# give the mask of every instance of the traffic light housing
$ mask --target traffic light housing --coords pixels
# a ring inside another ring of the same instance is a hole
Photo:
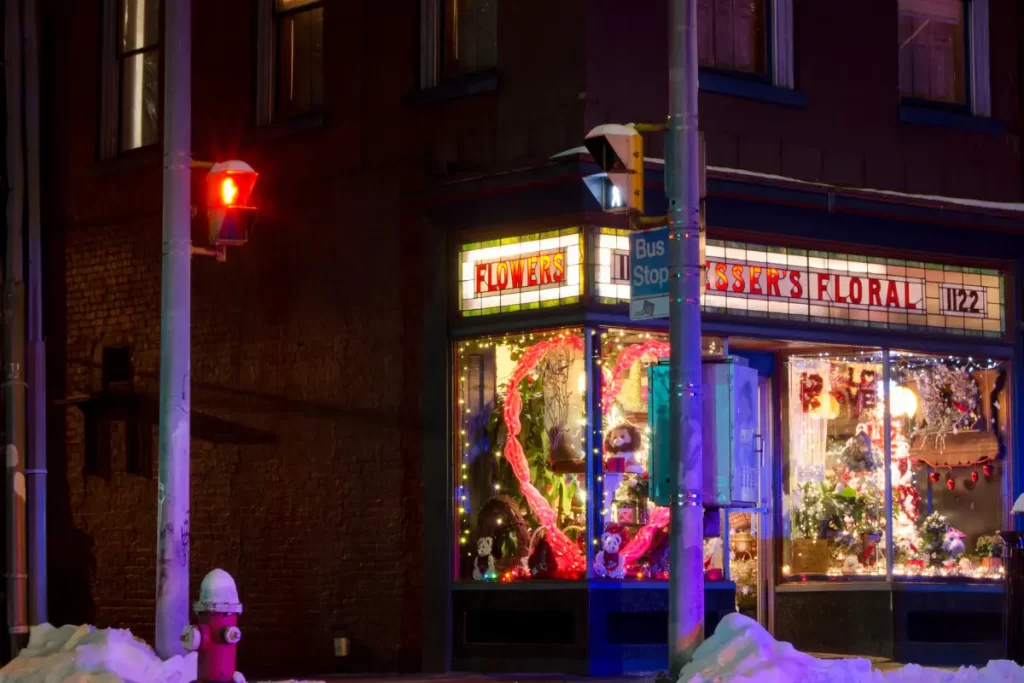
[[[583,142],[602,172],[584,178],[584,182],[604,211],[610,213],[643,213],[644,205],[643,177],[644,171],[643,139],[639,131],[631,125],[603,124],[590,131]]]
[[[252,167],[241,161],[233,160],[215,164],[210,170],[207,176],[207,202],[210,244],[216,247],[242,245],[247,242],[250,230],[254,224],[257,216],[257,209],[249,205],[258,176]]]

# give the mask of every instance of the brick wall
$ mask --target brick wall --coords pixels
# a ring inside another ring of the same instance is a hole
[[[416,157],[398,143],[375,148],[361,131],[391,128],[402,100],[391,95],[412,86],[415,44],[397,50],[371,38],[400,29],[393,16],[369,2],[331,4],[327,27],[334,61],[360,67],[339,71],[330,91],[331,119],[313,131],[283,130],[270,139],[250,130],[247,86],[221,79],[233,66],[249,73],[251,2],[195,3],[194,153],[197,159],[238,155],[260,170],[261,217],[249,246],[232,251],[226,264],[202,257],[193,258],[191,579],[193,600],[205,572],[219,566],[236,576],[245,608],[239,668],[251,676],[314,674],[336,670],[333,636],[350,638],[352,657],[344,666],[364,670],[418,669],[422,601],[418,413],[418,327],[422,312],[416,278],[416,240],[399,240],[400,197],[415,179]],[[51,620],[129,628],[146,639],[152,639],[156,567],[156,452],[150,476],[126,473],[125,425],[112,425],[109,477],[86,472],[86,419],[91,403],[62,403],[100,390],[103,347],[130,346],[137,394],[147,397],[146,418],[154,417],[159,370],[160,252],[160,151],[148,150],[111,163],[96,163],[94,107],[98,80],[94,63],[74,56],[97,54],[96,34],[75,27],[99,25],[98,1],[46,6],[46,119],[48,262],[47,317],[50,397],[59,403],[50,413]],[[222,39],[223,52],[202,48]],[[349,29],[367,37],[352,41]]]

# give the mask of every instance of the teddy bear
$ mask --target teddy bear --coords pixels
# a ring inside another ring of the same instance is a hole
[[[485,580],[494,578],[496,574],[495,565],[495,561],[492,553],[493,547],[493,538],[489,536],[483,536],[477,540],[477,557],[474,558],[473,569],[473,578],[476,580]]]
[[[625,575],[625,565],[619,553],[619,549],[626,543],[627,535],[625,528],[618,525],[610,525],[602,535],[601,540],[602,549],[595,556],[594,570],[598,576],[616,579],[622,579]]]
[[[622,423],[611,430],[605,440],[608,457],[605,468],[606,471],[640,474],[645,471],[643,464],[636,458],[642,446],[640,431],[635,427],[627,423]]]

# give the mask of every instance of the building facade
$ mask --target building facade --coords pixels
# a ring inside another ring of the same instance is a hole
[[[581,179],[597,169],[579,147],[586,131],[602,122],[663,121],[667,100],[666,3],[542,2],[407,1],[402,4],[226,0],[193,4],[193,155],[198,159],[244,158],[260,172],[258,230],[223,263],[193,259],[193,584],[216,565],[237,576],[246,608],[242,669],[271,674],[358,669],[496,669],[603,672],[657,669],[665,660],[664,514],[643,492],[650,469],[650,367],[666,354],[665,321],[629,315],[628,222],[601,214]],[[700,113],[708,160],[706,354],[751,379],[748,406],[763,457],[752,508],[708,513],[706,596],[709,630],[723,613],[740,608],[801,649],[940,662],[951,641],[968,657],[988,659],[998,647],[999,568],[986,539],[1009,523],[1009,503],[1020,490],[1018,453],[1021,241],[1021,11],[1012,0],[838,2],[701,0],[698,4],[701,64]],[[158,1],[45,3],[44,43],[50,426],[51,619],[122,626],[151,637],[155,565],[155,399],[159,364],[161,13]],[[647,212],[662,206],[662,139],[647,138]],[[351,658],[334,658],[335,637],[351,639]],[[832,629],[801,615],[836,614]],[[524,408],[507,412],[511,386]]]

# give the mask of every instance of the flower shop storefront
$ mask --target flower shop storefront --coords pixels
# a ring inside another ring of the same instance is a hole
[[[705,512],[705,604],[708,635],[724,614],[739,609],[806,652],[862,655],[940,663],[949,643],[958,643],[957,659],[998,657],[1002,608],[1000,546],[996,532],[1007,525],[1011,454],[1009,404],[1012,350],[1007,329],[1009,267],[949,260],[812,251],[779,244],[718,241],[712,228],[707,241],[703,323],[705,364],[724,363],[756,370],[757,384],[728,409],[755,414],[759,463],[755,506]],[[600,674],[664,669],[667,652],[669,511],[650,501],[649,368],[670,353],[665,320],[630,320],[628,232],[611,228],[567,227],[537,232],[463,233],[449,248],[456,279],[449,326],[452,361],[452,667],[457,670],[558,671]]]

